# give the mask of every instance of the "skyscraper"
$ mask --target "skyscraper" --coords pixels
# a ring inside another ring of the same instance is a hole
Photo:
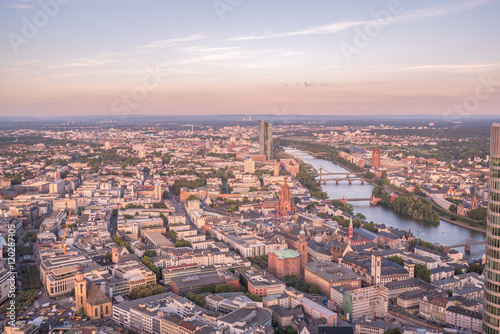
[[[264,121],[259,120],[258,123],[259,141],[260,155],[265,155],[267,160],[273,160],[273,151],[272,128],[272,124]]]
[[[491,128],[490,147],[490,154],[489,189],[487,223],[485,275],[483,324],[483,333],[490,334],[500,334],[500,123],[494,123]]]
[[[375,168],[379,168],[381,167],[380,154],[380,149],[377,147],[375,147],[372,152],[372,167]]]

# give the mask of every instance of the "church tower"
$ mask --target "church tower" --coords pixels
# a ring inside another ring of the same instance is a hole
[[[382,284],[381,283],[381,266],[382,258],[381,254],[377,252],[373,252],[371,256],[371,275],[373,284],[378,285]]]
[[[349,231],[349,242],[350,244],[353,237],[353,225],[352,218],[350,218]]]
[[[473,195],[471,201],[471,210],[477,209],[478,207],[478,203],[476,193],[476,187],[474,186],[472,191],[473,193]]]
[[[304,268],[305,266],[308,262],[308,248],[306,238],[306,234],[304,230],[302,229],[299,234],[299,240],[297,244],[297,250],[299,251],[301,260],[300,263],[300,270],[302,276],[304,273]]]
[[[286,216],[288,212],[292,211],[290,192],[289,185],[288,187],[286,176],[285,179],[280,191],[279,210],[279,215],[284,216]]]
[[[85,306],[87,302],[87,281],[84,277],[82,268],[79,264],[75,278],[75,298],[76,310],[76,314],[85,314]]]

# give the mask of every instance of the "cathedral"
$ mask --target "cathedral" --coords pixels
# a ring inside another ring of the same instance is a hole
[[[75,279],[75,294],[76,314],[83,314],[94,320],[112,316],[112,301],[103,293],[99,287],[92,282],[86,279],[84,276],[81,266],[77,267],[77,273]]]
[[[287,180],[285,176],[285,179],[280,191],[280,197],[278,211],[278,215],[284,217],[288,215],[294,214],[296,212],[296,208],[292,204],[290,193],[290,189],[287,183]]]

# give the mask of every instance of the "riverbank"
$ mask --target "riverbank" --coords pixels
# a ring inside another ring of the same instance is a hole
[[[445,221],[452,224],[456,225],[472,230],[483,233],[486,233],[486,229],[485,229],[478,227],[471,226],[467,224],[455,221],[452,220],[442,216],[439,216],[441,220]]]
[[[466,239],[477,241],[485,241],[485,231],[479,231],[451,222],[441,219],[439,223],[432,223],[421,221],[402,215],[383,205],[374,206],[370,205],[369,201],[352,201],[353,211],[361,213],[366,217],[366,221],[393,227],[401,230],[410,231],[410,229],[415,236],[415,232],[420,238],[432,243],[447,244],[457,244]],[[323,191],[328,193],[330,199],[336,199],[344,197],[355,199],[358,198],[369,198],[374,188],[372,184],[366,183],[364,185],[357,182],[350,185],[346,182],[338,184],[334,182],[326,182],[326,185],[322,185]],[[309,165],[318,170],[321,168],[335,173],[345,173],[349,172],[345,168],[325,159],[321,156],[315,157],[311,155],[304,154],[304,152],[290,147],[285,147],[285,152],[291,156],[298,158],[304,163]],[[485,248],[483,244],[482,246],[473,246],[471,252],[468,256],[472,258],[479,259],[483,256]]]

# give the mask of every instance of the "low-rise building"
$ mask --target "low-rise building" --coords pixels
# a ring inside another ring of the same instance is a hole
[[[361,276],[349,269],[341,265],[327,261],[321,261],[317,262],[311,262],[306,265],[304,273],[304,282],[311,284],[317,284],[321,292],[329,296],[330,296],[332,287],[337,286],[342,286],[351,289],[360,288],[362,283]]]
[[[446,323],[451,326],[455,328],[481,333],[482,329],[482,313],[472,311],[461,308],[457,306],[451,306],[446,309]]]
[[[218,321],[219,328],[224,328],[224,333],[233,334],[252,333],[252,331],[260,328],[264,330],[267,327],[271,327],[272,323],[272,314],[270,310],[258,307],[250,307],[246,308],[242,308],[234,311],[225,316],[221,317]]]
[[[197,293],[203,286],[210,285],[217,285],[226,283],[232,285],[235,289],[237,291],[239,287],[239,281],[237,276],[232,273],[228,270],[220,270],[215,272],[209,272],[189,275],[174,277],[172,279],[172,290],[175,294],[182,295],[186,294],[189,292]]]
[[[345,297],[344,310],[345,314],[349,316],[349,318],[355,321],[361,318],[373,319],[375,317],[379,318],[387,316],[388,310],[388,290],[385,286],[377,285],[367,287],[348,291],[345,292]]]
[[[283,281],[279,280],[264,270],[247,269],[237,269],[240,276],[240,280],[245,287],[249,293],[254,294],[261,296],[266,296],[270,295],[281,294],[285,292],[286,285]]]

